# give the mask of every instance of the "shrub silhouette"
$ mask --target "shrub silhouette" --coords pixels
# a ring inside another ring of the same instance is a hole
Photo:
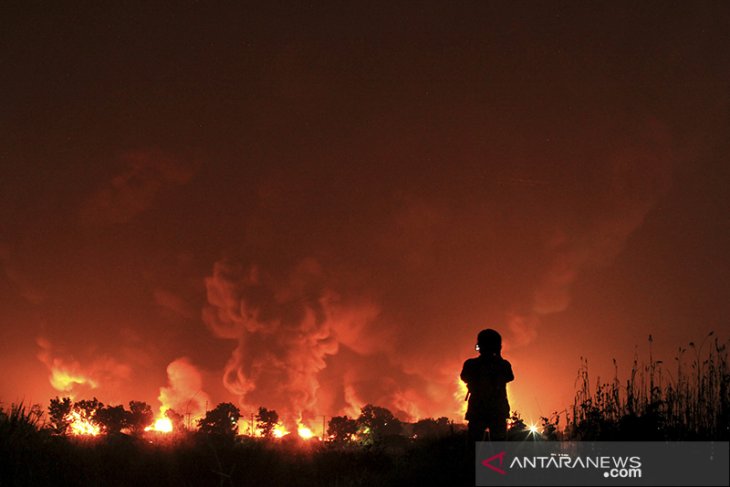
[[[151,406],[145,402],[139,401],[130,401],[129,404],[130,408],[127,420],[127,425],[132,433],[133,434],[138,436],[143,434],[146,428],[153,424],[154,416]]]
[[[53,433],[60,435],[65,435],[70,423],[68,416],[72,409],[72,403],[69,397],[61,398],[57,397],[50,400],[50,404],[48,409],[49,423],[49,427]]]
[[[128,426],[130,417],[130,413],[124,409],[123,405],[111,406],[108,405],[97,412],[97,419],[106,433],[119,433],[121,429]]]
[[[274,427],[276,426],[279,420],[278,413],[274,410],[269,410],[264,407],[260,407],[256,416],[257,426],[260,430],[263,437],[268,438],[272,436]]]
[[[383,440],[385,437],[399,435],[402,431],[402,426],[400,421],[388,409],[368,404],[361,409],[361,413],[357,420],[358,428],[358,434],[362,435],[368,442],[377,442]]]
[[[428,418],[420,420],[414,424],[413,429],[414,436],[419,439],[439,437],[440,436],[445,436],[451,432],[452,426],[447,417],[442,417],[437,419]]]
[[[347,416],[335,416],[328,422],[327,435],[336,443],[346,443],[352,440],[353,435],[355,435],[358,429],[358,425],[356,420],[348,418]]]
[[[206,416],[198,421],[199,430],[203,433],[234,437],[238,430],[238,421],[240,417],[240,412],[238,408],[231,403],[219,403],[213,410],[206,412]]]

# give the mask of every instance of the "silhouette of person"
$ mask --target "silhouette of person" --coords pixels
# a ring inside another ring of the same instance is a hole
[[[489,429],[489,440],[506,440],[506,421],[509,416],[510,409],[506,392],[506,384],[514,379],[511,364],[501,357],[502,340],[500,334],[492,329],[485,329],[478,333],[476,348],[480,355],[465,361],[460,377],[466,384],[468,389],[467,397],[468,401],[468,406],[465,418],[468,422],[469,441],[483,441],[486,437],[486,430]]]

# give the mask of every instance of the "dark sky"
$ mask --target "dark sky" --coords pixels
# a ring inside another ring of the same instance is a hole
[[[112,403],[139,399],[184,410],[232,400],[247,412],[260,405],[274,408],[290,419],[349,413],[368,402],[386,406],[403,419],[445,415],[458,419],[462,403],[457,378],[463,360],[472,355],[476,332],[487,326],[500,330],[517,378],[510,390],[512,405],[530,419],[564,408],[571,400],[580,357],[588,357],[593,376],[612,374],[612,357],[626,374],[635,351],[644,357],[652,333],[654,356],[672,363],[677,349],[713,330],[725,341],[730,333],[730,215],[730,104],[730,8],[723,2],[561,3],[426,2],[384,6],[329,4],[221,5],[69,5],[23,2],[0,10],[0,367],[0,401],[46,401],[54,395],[95,396]]]

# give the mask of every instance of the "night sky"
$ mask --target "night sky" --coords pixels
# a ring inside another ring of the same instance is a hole
[[[120,5],[20,2],[0,6],[0,402],[44,402],[58,394],[122,404],[134,399],[196,413],[221,401],[234,401],[246,415],[260,405],[275,409],[288,420],[356,413],[367,402],[390,408],[402,420],[445,415],[458,420],[463,402],[457,379],[464,359],[473,356],[476,333],[487,326],[500,330],[517,379],[510,387],[511,406],[530,420],[571,404],[580,357],[588,357],[592,377],[612,378],[614,357],[624,378],[635,354],[648,359],[648,335],[654,336],[652,355],[673,367],[677,349],[714,331],[723,340],[730,338],[730,5],[726,2],[495,3],[405,2],[399,7],[325,2],[226,6],[198,3]]]

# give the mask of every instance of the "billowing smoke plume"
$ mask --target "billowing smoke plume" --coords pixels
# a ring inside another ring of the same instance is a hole
[[[306,260],[287,276],[274,276],[255,267],[245,268],[221,261],[215,265],[212,276],[205,280],[209,304],[204,313],[204,321],[219,337],[236,341],[236,346],[225,368],[224,383],[228,390],[239,396],[243,405],[252,409],[261,405],[277,408],[287,421],[294,421],[302,417],[310,417],[318,413],[317,394],[319,387],[318,373],[326,367],[326,356],[336,354],[339,345],[333,321],[337,306],[335,294],[324,287],[324,275],[319,265],[314,260]]]
[[[471,345],[479,329],[490,326],[503,331],[506,352],[534,343],[546,316],[565,311],[570,306],[576,282],[585,271],[612,263],[668,188],[671,159],[660,136],[650,136],[608,156],[602,154],[585,167],[575,166],[585,184],[576,185],[565,175],[545,173],[545,180],[528,180],[503,172],[493,179],[443,173],[460,183],[465,190],[446,199],[435,198],[432,190],[407,183],[382,198],[384,209],[371,207],[333,185],[328,191],[312,192],[284,174],[276,174],[277,199],[266,191],[251,233],[255,235],[265,261],[277,261],[276,255],[318,254],[285,271],[230,261],[219,261],[206,281],[208,303],[203,320],[216,335],[236,343],[224,372],[224,384],[250,411],[261,405],[273,407],[293,420],[302,415],[355,414],[365,402],[386,406],[403,419],[445,415],[458,419],[463,397],[457,380],[461,364],[473,351]],[[354,222],[344,221],[338,205],[363,218]],[[323,210],[315,218],[302,209],[308,204]]]
[[[203,389],[203,383],[201,374],[188,358],[182,357],[171,362],[167,367],[168,385],[160,389],[159,399],[162,412],[172,409],[188,418],[199,418],[203,416],[210,402],[209,396]]]
[[[371,301],[362,297],[350,298],[328,286],[329,279],[322,267],[312,259],[306,259],[287,275],[273,275],[254,266],[244,267],[224,261],[217,263],[206,283],[209,304],[204,311],[204,320],[217,336],[235,341],[236,345],[225,368],[223,380],[227,389],[238,396],[244,408],[253,411],[259,406],[274,408],[290,425],[302,418],[307,420],[324,415],[345,414],[356,417],[367,402],[388,407],[403,419],[416,419],[437,411],[452,411],[453,389],[457,387],[454,377],[445,379],[440,371],[428,369],[422,371],[412,370],[409,365],[398,361],[398,354],[393,348],[395,329],[378,323],[380,308]]]

